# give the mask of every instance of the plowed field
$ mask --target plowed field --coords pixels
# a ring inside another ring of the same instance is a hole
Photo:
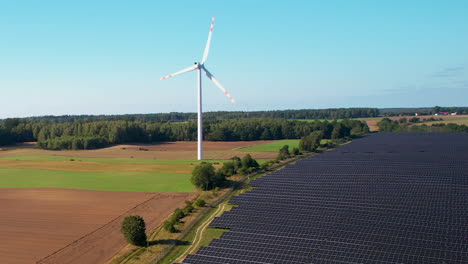
[[[139,214],[145,219],[148,230],[154,228],[173,211],[175,207],[182,206],[185,200],[191,199],[194,194],[182,193],[156,193],[114,192],[36,188],[28,189],[0,189],[0,241],[3,241],[0,249],[1,263],[32,263],[42,260],[41,263],[101,263],[106,261],[127,244],[120,232],[120,224],[126,215]]]

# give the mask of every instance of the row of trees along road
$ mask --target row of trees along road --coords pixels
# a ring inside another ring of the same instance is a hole
[[[27,119],[7,119],[0,127],[0,144],[5,145],[17,142],[26,142],[37,141],[40,148],[57,150],[62,149],[91,149],[104,147],[110,144],[133,143],[146,143],[166,141],[197,141],[197,122],[186,122],[182,123],[162,122],[118,121],[77,122],[56,124],[42,121],[27,121]],[[209,120],[204,122],[204,130],[205,140],[212,141],[240,141],[261,140],[298,139],[309,134],[314,131],[323,131],[323,138],[331,139],[363,134],[369,132],[366,123],[356,120],[328,121],[318,121],[308,122],[284,119],[264,118],[246,118],[244,119],[220,120]]]

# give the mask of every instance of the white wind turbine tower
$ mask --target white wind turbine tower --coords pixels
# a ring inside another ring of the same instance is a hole
[[[205,64],[208,56],[214,25],[214,17],[213,15],[207,41],[203,56],[201,62],[195,62],[194,65],[177,72],[160,78],[160,80],[166,79],[178,75],[195,70],[197,70],[198,76],[198,160],[203,160],[203,138],[202,119],[203,121],[202,112],[202,85],[201,72],[204,71],[207,77],[228,97],[233,104],[236,104],[235,100],[232,97],[227,91],[210,72],[206,69]]]

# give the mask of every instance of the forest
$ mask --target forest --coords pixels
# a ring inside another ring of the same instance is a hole
[[[220,120],[229,119],[252,118],[273,118],[296,119],[334,119],[357,118],[375,117],[379,116],[379,110],[375,108],[337,108],[335,109],[313,109],[291,110],[263,111],[244,112],[240,111],[234,112],[223,111],[215,112],[207,112],[203,114],[204,120]],[[78,121],[130,121],[153,122],[157,121],[166,122],[180,122],[191,121],[197,119],[197,113],[183,113],[174,112],[170,113],[140,114],[114,115],[74,115],[52,116],[46,116],[32,117],[24,118],[28,121],[45,121],[51,123],[68,123]]]
[[[39,148],[58,150],[63,149],[92,149],[104,147],[111,144],[134,143],[148,143],[166,141],[197,141],[197,125],[195,121],[183,122],[153,122],[131,121],[79,121],[55,124],[45,121],[29,121],[25,119],[6,119],[0,126],[0,146],[20,142],[27,142],[36,141]],[[314,131],[322,131],[324,139],[350,137],[364,134],[370,131],[365,123],[357,120],[327,121],[320,121],[308,122],[275,118],[240,118],[242,119],[219,120],[205,120],[203,128],[206,141],[242,141],[288,139],[298,139],[309,134]]]

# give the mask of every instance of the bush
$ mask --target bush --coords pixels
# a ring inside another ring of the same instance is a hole
[[[145,231],[146,231],[146,227],[143,218],[137,215],[133,215],[131,216],[127,216],[122,223],[121,230],[122,233],[126,239],[129,244],[140,246],[145,246],[147,242],[147,239]]]
[[[167,231],[173,233],[177,232],[176,231],[175,226],[174,228],[174,224],[169,221],[165,221],[163,225],[163,228]]]
[[[183,218],[184,216],[185,218],[185,215],[182,209],[178,208],[176,208],[173,214],[173,217],[178,220]]]
[[[200,207],[204,207],[206,203],[205,200],[201,199],[197,199],[194,203],[195,206]]]
[[[294,147],[292,150],[292,154],[296,156],[297,155],[301,155],[302,154],[299,149],[300,148]]]
[[[219,173],[222,173],[225,177],[229,177],[237,173],[238,166],[237,168],[236,165],[234,161],[231,161],[229,162],[224,163],[222,168],[220,168]]]
[[[187,215],[193,212],[194,208],[192,205],[188,205],[184,207],[183,212],[186,216]]]

